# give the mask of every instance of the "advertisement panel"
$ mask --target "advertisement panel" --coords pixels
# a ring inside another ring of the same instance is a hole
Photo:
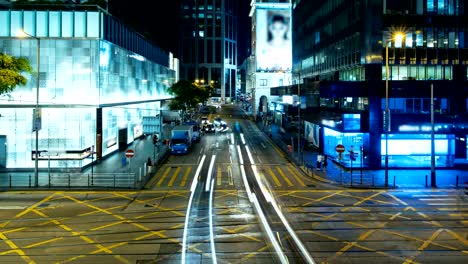
[[[283,8],[281,9],[264,7],[266,8],[258,8],[256,18],[256,55],[257,71],[265,71],[269,72],[280,71],[290,71],[292,67],[292,52],[291,29],[291,13],[289,8]]]

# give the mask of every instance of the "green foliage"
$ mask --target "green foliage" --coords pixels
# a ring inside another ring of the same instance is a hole
[[[203,103],[209,98],[211,93],[213,90],[213,86],[204,86],[185,80],[181,80],[171,86],[168,90],[169,94],[173,95],[175,98],[171,100],[170,105],[171,110],[180,110],[187,111],[188,109],[195,108],[199,103]]]
[[[12,91],[18,85],[27,85],[27,79],[21,74],[26,72],[30,74],[33,70],[27,58],[18,58],[9,56],[3,53],[0,53],[0,94],[8,93]]]

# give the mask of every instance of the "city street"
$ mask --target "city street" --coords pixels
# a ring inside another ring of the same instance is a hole
[[[204,135],[201,142],[196,144],[188,155],[170,155],[141,191],[45,191],[27,192],[13,191],[1,193],[0,220],[0,259],[12,263],[155,263],[180,263],[182,252],[197,263],[212,262],[214,249],[218,263],[281,263],[267,231],[270,227],[280,247],[291,243],[281,221],[271,222],[274,212],[263,218],[258,214],[258,210],[251,201],[250,191],[259,197],[265,191],[271,195],[304,246],[316,263],[463,263],[468,254],[468,202],[462,189],[415,189],[368,189],[347,188],[317,180],[312,174],[306,174],[251,121],[244,120],[234,107],[226,106],[220,115],[230,126],[237,121],[241,124],[243,137],[217,133]],[[185,222],[193,183],[196,178],[203,190],[212,185],[212,198],[206,193],[194,199],[189,222]],[[259,178],[264,190],[247,191],[245,183],[249,182],[249,186]],[[289,263],[305,263],[297,257],[298,253],[285,250]],[[185,231],[187,235],[187,244],[183,244]],[[212,158],[212,172],[208,167]],[[271,221],[267,227],[264,220]],[[241,144],[245,150],[239,151]]]

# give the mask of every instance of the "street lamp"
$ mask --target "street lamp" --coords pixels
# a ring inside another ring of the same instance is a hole
[[[36,85],[36,100],[34,112],[33,129],[35,133],[35,168],[34,172],[35,180],[35,187],[38,187],[38,181],[39,177],[38,173],[39,147],[38,141],[39,137],[39,131],[41,128],[40,118],[39,99],[39,92],[40,70],[40,38],[29,34],[24,31],[25,30],[20,29],[17,34],[21,37],[25,36],[36,39],[37,43],[37,49],[36,53],[37,57],[37,62]]]
[[[394,32],[390,38],[385,40],[385,72],[386,76],[385,81],[386,79],[385,86],[385,102],[384,121],[385,143],[385,187],[388,187],[388,134],[391,130],[390,119],[390,113],[388,99],[389,101],[388,90],[389,69],[388,50],[388,45],[391,40],[400,41],[400,42],[403,40],[404,34],[400,32]]]

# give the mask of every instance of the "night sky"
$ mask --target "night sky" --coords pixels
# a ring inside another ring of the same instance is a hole
[[[114,16],[119,18],[136,30],[151,40],[164,50],[172,52],[177,57],[179,57],[177,48],[178,42],[178,37],[177,27],[179,12],[180,0],[135,0],[131,1],[125,0],[109,0],[109,12]],[[238,42],[239,64],[247,54],[247,50],[250,46],[248,39],[250,35],[249,26],[249,18],[248,16],[250,0],[238,0],[239,8]]]

